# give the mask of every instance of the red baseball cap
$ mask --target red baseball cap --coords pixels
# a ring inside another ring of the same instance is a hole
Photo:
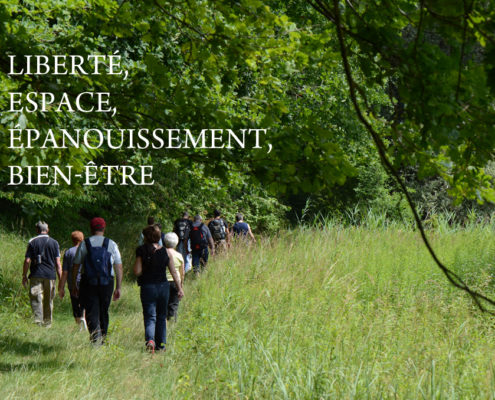
[[[90,223],[91,230],[96,231],[102,231],[106,227],[106,223],[104,219],[100,217],[96,217],[92,219]]]

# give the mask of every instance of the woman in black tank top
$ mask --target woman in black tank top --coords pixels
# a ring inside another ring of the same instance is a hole
[[[157,350],[165,350],[166,337],[166,321],[169,293],[169,285],[166,275],[166,270],[168,267],[178,288],[181,288],[179,292],[179,299],[184,295],[181,287],[179,275],[174,266],[173,261],[166,248],[158,244],[161,237],[161,232],[158,225],[147,226],[143,231],[143,235],[146,243],[136,249],[136,261],[134,267],[134,272],[138,279],[138,284],[140,287],[140,294],[143,310],[146,346],[149,351],[154,352],[156,348]]]

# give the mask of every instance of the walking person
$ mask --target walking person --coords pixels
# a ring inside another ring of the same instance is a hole
[[[182,254],[175,250],[176,246],[178,245],[179,239],[176,233],[172,232],[168,232],[164,237],[165,246],[173,260],[174,266],[178,272],[180,277],[180,287],[183,287],[185,272],[185,263]],[[175,283],[172,275],[168,269],[167,271],[167,278],[170,287],[167,316],[167,321],[172,319],[177,320],[177,316],[180,298],[179,297],[179,289]]]
[[[215,243],[215,248],[217,252],[222,250],[226,250],[230,245],[230,234],[227,222],[222,218],[221,213],[218,209],[214,209],[214,219],[210,221],[208,225],[211,235]]]
[[[248,237],[254,241],[256,241],[255,237],[254,236],[248,223],[244,222],[243,216],[241,213],[237,213],[236,216],[236,221],[234,225],[233,226],[233,233],[234,237],[248,238]]]
[[[74,289],[73,284],[79,287],[81,276],[79,270],[75,280],[72,279],[72,274],[75,255],[80,244],[84,239],[84,234],[80,231],[73,231],[71,234],[72,247],[65,251],[62,266],[62,277],[59,284],[59,295],[62,300],[65,294],[65,285],[66,281],[69,291],[73,314],[76,323],[80,326],[81,330],[86,330],[87,326],[85,316],[84,308],[81,303],[81,297],[73,297]]]
[[[190,240],[192,252],[192,263],[195,275],[199,275],[201,269],[206,267],[209,255],[208,247],[209,245],[213,256],[215,252],[215,245],[209,229],[207,227],[202,221],[202,217],[198,214],[194,218],[190,235]]]
[[[147,220],[147,226],[151,226],[155,225],[155,221],[154,217],[148,217]],[[140,246],[144,244],[144,236],[142,232],[141,231],[140,236],[138,243],[138,246]],[[160,245],[163,246],[163,239],[164,235],[162,233],[162,236],[159,242]],[[160,224],[158,224],[156,225],[160,226]]]
[[[102,218],[96,217],[90,221],[91,236],[82,241],[78,248],[74,261],[72,274],[74,297],[81,296],[81,303],[86,313],[86,319],[90,336],[90,341],[95,344],[103,344],[107,335],[109,322],[109,316],[108,312],[113,294],[113,301],[118,300],[121,295],[122,273],[122,260],[117,244],[112,240],[104,236],[106,221]],[[81,280],[79,289],[74,282],[81,267]]]
[[[167,267],[172,276],[178,291],[179,300],[184,294],[181,284],[179,274],[175,268],[173,258],[165,247],[158,245],[162,233],[157,225],[146,227],[143,231],[145,242],[146,243],[136,249],[136,259],[133,270],[135,275],[138,276],[138,284],[140,287],[140,296],[142,304],[145,330],[145,341],[147,349],[154,354],[155,349],[164,351],[166,343],[166,322],[169,294],[169,284],[166,273]]]
[[[49,228],[46,222],[39,221],[36,225],[38,235],[29,241],[26,252],[23,267],[22,280],[22,284],[26,289],[29,279],[29,295],[35,323],[41,326],[50,327],[52,323],[53,315],[53,300],[55,296],[55,286],[56,276],[60,280],[62,272],[60,260],[60,251],[58,241],[48,236]],[[29,278],[27,275],[29,269]]]
[[[191,250],[189,238],[190,234],[192,230],[192,222],[189,218],[189,214],[186,210],[182,215],[182,218],[178,219],[174,222],[173,232],[177,234],[179,241],[177,247],[177,251],[182,254],[183,258],[185,262],[185,271],[187,272],[191,267],[190,262],[191,264]]]

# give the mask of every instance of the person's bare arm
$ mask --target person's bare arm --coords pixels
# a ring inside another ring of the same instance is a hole
[[[120,264],[114,264],[114,268],[116,281],[116,287],[113,296],[113,300],[115,301],[119,299],[121,295],[121,289],[123,273],[123,268],[122,263],[118,263]]]
[[[22,280],[22,284],[25,289],[27,286],[28,279],[27,276],[27,272],[28,272],[31,260],[30,258],[25,258],[23,266]]]
[[[68,271],[62,271],[62,275],[59,281],[58,289],[60,298],[63,299],[65,294],[65,284],[67,280],[68,276]]]
[[[249,223],[248,225],[248,233],[254,242],[255,240],[256,242],[256,240],[252,232]]]
[[[231,237],[229,228],[226,226],[225,225],[226,235],[226,241],[229,248],[230,246],[230,241]]]
[[[142,258],[139,256],[137,256],[136,259],[133,269],[134,274],[138,277],[142,274]]]
[[[61,267],[60,257],[57,257],[56,260],[56,270],[57,276],[59,280],[60,281],[62,274],[62,265]]]
[[[167,249],[167,251],[169,258],[168,268],[174,280],[176,286],[178,290],[178,297],[181,298],[185,295],[184,294],[182,286],[180,283],[180,278],[178,273],[175,267],[173,259],[173,255],[169,249]]]
[[[77,276],[79,272],[80,266],[80,264],[73,264],[72,271],[72,281],[70,286],[73,288],[74,288],[73,291],[72,295],[75,297],[78,297],[79,295],[79,289],[78,289],[76,284],[77,280]]]

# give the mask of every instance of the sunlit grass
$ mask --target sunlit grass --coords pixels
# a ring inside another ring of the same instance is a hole
[[[73,323],[68,300],[58,301],[54,326],[48,330],[33,326],[23,314],[25,307],[22,303],[15,308],[21,315],[10,312],[0,313],[0,398],[7,398],[191,398],[317,398],[493,398],[495,393],[492,357],[495,352],[495,340],[492,318],[479,313],[467,296],[450,286],[431,260],[416,234],[400,226],[366,225],[356,228],[329,224],[321,229],[303,228],[283,233],[248,248],[240,246],[216,258],[206,273],[197,280],[187,282],[185,300],[181,303],[179,320],[169,332],[167,353],[152,357],[143,351],[143,327],[138,288],[130,282],[126,282],[122,300],[112,304],[109,344],[101,348],[91,348],[86,334],[78,332]],[[491,227],[471,227],[467,230],[445,228],[430,234],[441,258],[471,284],[489,294],[494,294],[492,279],[495,248]],[[19,259],[24,251],[15,251],[19,242],[16,237],[1,235],[0,251],[9,246],[7,278],[20,281]],[[120,238],[128,269],[132,258],[134,234]]]

